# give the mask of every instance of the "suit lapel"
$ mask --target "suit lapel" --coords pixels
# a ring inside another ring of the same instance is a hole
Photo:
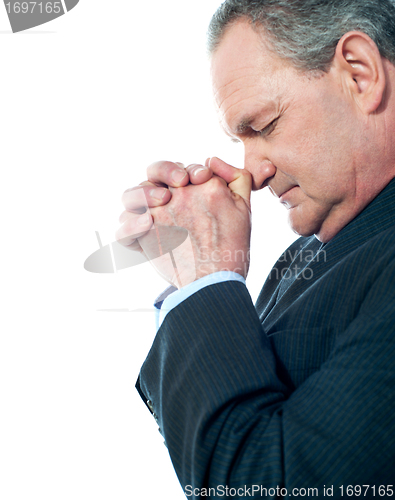
[[[278,282],[270,282],[270,275],[261,293],[260,301],[263,306],[262,301],[271,289],[271,295],[264,308],[260,317],[264,328],[267,332],[289,306],[310,287],[323,277],[325,273],[331,269],[346,256],[360,247],[376,235],[395,225],[395,178],[363,211],[330,241],[323,246],[315,237],[299,239],[299,247],[303,241],[304,245],[294,256],[287,270],[282,269],[282,275]],[[295,243],[286,253],[295,247]]]

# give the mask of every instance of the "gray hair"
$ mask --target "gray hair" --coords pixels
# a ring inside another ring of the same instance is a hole
[[[222,39],[226,30],[236,22],[243,19],[249,21],[254,29],[264,34],[278,56],[290,60],[296,68],[309,72],[328,72],[338,42],[345,33],[356,30],[363,32],[375,42],[382,56],[395,64],[395,4],[393,0],[226,0],[219,8],[212,18],[208,32],[208,49],[210,54],[214,53]]]

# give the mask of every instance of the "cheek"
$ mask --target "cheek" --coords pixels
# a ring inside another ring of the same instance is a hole
[[[343,187],[339,180],[343,177],[344,167],[344,158],[339,153],[335,145],[333,145],[325,130],[321,129],[319,124],[312,123],[312,131],[303,130],[300,126],[299,131],[293,130],[292,133],[285,135],[281,138],[281,143],[285,145],[284,147],[278,146],[275,151],[273,148],[272,160],[276,167],[289,177],[295,181],[307,195],[314,197],[325,197],[325,192],[331,197],[338,192],[343,191]]]

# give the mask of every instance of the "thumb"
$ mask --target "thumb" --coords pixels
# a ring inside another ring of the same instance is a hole
[[[251,175],[247,170],[235,168],[216,157],[212,157],[209,161],[209,166],[214,174],[224,179],[230,190],[243,198],[249,208],[250,208],[250,201],[252,185],[252,180]]]

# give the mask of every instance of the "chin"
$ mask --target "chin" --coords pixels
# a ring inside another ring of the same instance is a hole
[[[330,207],[315,203],[309,202],[301,203],[288,210],[288,221],[291,228],[298,235],[305,237],[309,237],[315,235],[318,240],[325,243],[331,239],[334,235],[330,228],[332,227],[330,213],[331,212]]]
[[[296,217],[291,211],[295,209],[290,209],[289,218],[289,224],[291,228],[294,232],[300,236],[307,237],[314,235],[316,235],[318,239],[320,239],[318,236],[321,230],[322,224],[320,220],[319,224],[316,219],[310,219],[302,214],[298,214]]]

